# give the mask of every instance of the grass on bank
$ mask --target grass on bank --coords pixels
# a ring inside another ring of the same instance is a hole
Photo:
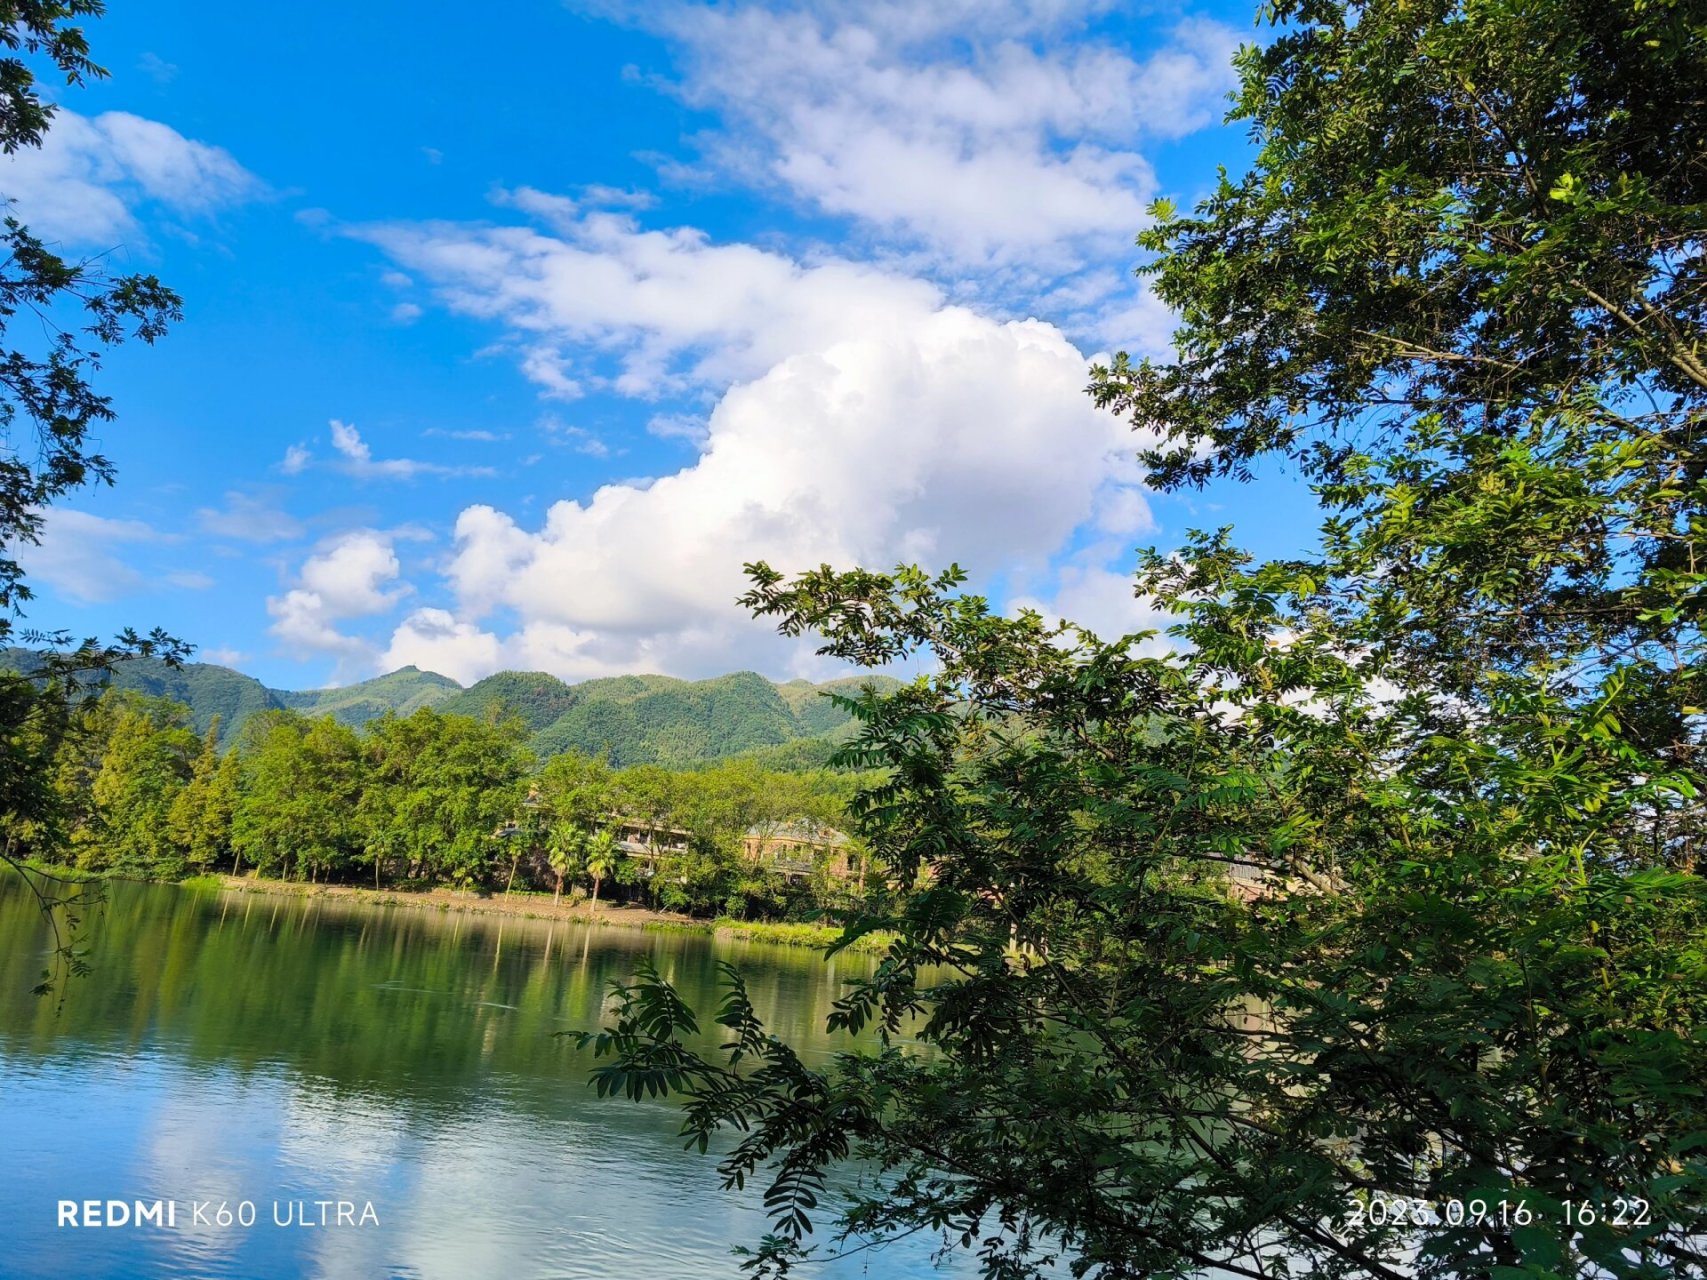
[[[750,921],[724,916],[713,919],[648,919],[638,925],[646,931],[709,934],[720,940],[750,942],[825,950],[840,939],[843,931],[837,926],[818,923]],[[234,877],[216,873],[192,874],[170,884],[197,892],[231,890],[309,896],[326,887],[254,876]],[[456,909],[451,903],[427,898],[422,892],[394,888],[379,890],[353,886],[339,886],[342,895],[376,906],[434,906],[442,910]],[[66,881],[82,883],[126,878],[112,872],[99,872],[31,860],[24,863],[27,868]],[[528,910],[533,905],[552,901],[552,893],[517,889],[509,896],[520,901],[515,910],[506,912],[499,906],[487,906],[486,912],[536,919],[560,919],[557,913]],[[875,932],[859,938],[847,949],[854,954],[881,954],[895,940],[891,933]],[[634,927],[636,922],[601,913],[574,917],[574,923]],[[501,904],[507,895],[497,891],[477,900],[490,904]]]

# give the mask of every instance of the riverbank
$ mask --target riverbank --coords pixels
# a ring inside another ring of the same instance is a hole
[[[600,902],[595,912],[587,899],[565,899],[554,904],[549,895],[528,893],[487,893],[440,888],[413,890],[294,882],[225,874],[196,877],[190,884],[228,891],[305,898],[326,897],[378,907],[464,912],[468,914],[566,922],[582,925],[708,934],[721,939],[825,949],[841,936],[840,928],[815,924],[739,921],[726,918],[710,920],[623,903]],[[857,942],[852,950],[864,952],[882,951],[889,941],[884,935],[872,935]]]
[[[703,934],[729,941],[747,941],[823,950],[839,940],[842,930],[836,926],[794,922],[739,921],[725,916],[711,920],[624,903],[600,902],[596,913],[586,897],[565,898],[555,903],[550,895],[525,891],[509,893],[456,890],[442,887],[422,889],[383,888],[273,880],[252,875],[202,874],[175,883],[185,888],[302,898],[328,898],[374,907],[463,912],[477,915],[565,922],[582,925]],[[68,882],[99,882],[108,876],[70,867],[33,863],[23,864],[27,869]],[[849,949],[856,953],[877,954],[886,950],[893,936],[879,931],[861,938]]]

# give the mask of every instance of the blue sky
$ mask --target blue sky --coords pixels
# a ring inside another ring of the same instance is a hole
[[[185,297],[186,321],[156,347],[127,346],[111,356],[100,382],[120,413],[101,439],[120,483],[53,508],[42,546],[21,555],[36,593],[30,623],[88,633],[159,624],[277,687],[347,682],[412,662],[468,682],[499,668],[544,669],[571,680],[621,672],[827,674],[807,647],[776,638],[733,605],[745,559],[783,567],[959,563],[1006,608],[1028,603],[1114,633],[1147,620],[1126,579],[1136,545],[1176,545],[1187,528],[1231,522],[1251,546],[1283,554],[1311,541],[1310,503],[1284,476],[1183,499],[1145,491],[1127,426],[1092,410],[1082,390],[1093,353],[1164,349],[1169,318],[1130,274],[1145,206],[1158,194],[1189,202],[1247,151],[1221,123],[1235,45],[1255,37],[1250,2],[1108,6],[1074,0],[625,6],[518,2],[485,12],[427,4],[216,6],[117,0],[88,34],[111,80],[67,92],[45,149],[0,163],[0,186],[24,221],[72,254],[108,253],[115,268],[155,271]]]

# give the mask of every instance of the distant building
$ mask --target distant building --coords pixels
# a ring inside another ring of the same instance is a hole
[[[1228,886],[1235,897],[1245,903],[1267,895],[1273,887],[1272,880],[1266,869],[1259,864],[1243,861],[1235,861],[1227,866],[1226,875]]]
[[[742,854],[748,861],[793,880],[810,878],[821,868],[832,877],[842,880],[858,880],[864,877],[864,857],[845,834],[829,826],[808,819],[780,824],[765,824],[749,827],[742,838]]]
[[[691,832],[617,814],[608,814],[601,821],[600,826],[614,835],[617,847],[629,857],[639,861],[649,873],[660,857],[671,854],[685,853],[689,848],[692,837]]]

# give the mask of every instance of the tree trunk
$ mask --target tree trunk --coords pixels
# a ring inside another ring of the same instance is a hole
[[[559,871],[556,875],[556,883],[553,904],[554,908],[558,906],[561,898],[563,883],[563,875]]]
[[[590,907],[590,914],[596,914],[597,907],[601,882],[602,877],[594,877],[593,890]]]

